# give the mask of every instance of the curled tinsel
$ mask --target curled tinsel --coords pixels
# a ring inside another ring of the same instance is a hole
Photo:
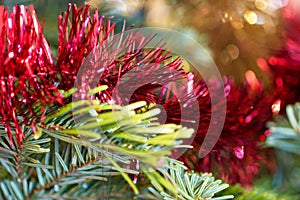
[[[268,63],[272,72],[271,74],[274,78],[274,83],[276,90],[278,90],[280,94],[281,104],[281,110],[285,111],[284,110],[285,106],[296,102],[300,100],[300,94],[299,92],[300,82],[299,78],[300,74],[300,61],[299,57],[300,53],[300,16],[297,5],[294,6],[293,3],[297,4],[296,1],[291,1],[288,6],[284,9],[285,23],[286,32],[284,38],[284,47],[276,52],[268,59]]]
[[[136,87],[143,77],[155,72],[155,75],[152,74],[152,80],[147,80],[148,84],[148,90],[152,91],[160,86],[153,84],[156,80],[158,74],[157,69],[164,73],[164,69],[174,69],[180,74],[184,74],[182,63],[181,59],[170,60],[169,52],[164,51],[158,47],[147,51],[142,47],[154,37],[152,36],[139,36],[135,40],[135,35],[131,34],[122,39],[120,35],[116,36],[114,32],[115,23],[110,23],[110,19],[104,20],[104,17],[99,15],[97,9],[91,14],[89,4],[79,8],[70,4],[67,11],[59,16],[58,25],[59,29],[58,36],[58,55],[57,62],[55,66],[61,77],[58,87],[66,90],[75,86],[80,87],[84,85],[88,87],[82,88],[81,93],[90,89],[88,84],[95,79],[98,85],[107,85],[109,88],[96,96],[104,102],[114,100],[121,104],[128,103],[141,98],[133,97],[133,100],[123,101],[119,98],[113,99],[112,94],[115,90],[116,84],[121,80],[123,75],[130,76],[130,84],[122,82],[127,87],[125,91],[119,88],[119,95]],[[164,83],[168,83],[172,80],[178,79],[178,73],[176,77],[167,77],[171,74],[166,72],[161,78]],[[129,73],[128,72],[140,69],[144,69],[137,72]],[[132,51],[135,45],[140,47]],[[150,103],[150,97],[144,98]],[[113,49],[121,41],[118,48]],[[159,65],[166,67],[160,69]],[[84,69],[84,73],[80,73],[82,69]],[[142,66],[149,66],[148,69]],[[127,30],[124,27],[123,31]]]
[[[39,23],[36,15],[33,6],[26,7],[22,5],[17,5],[13,7],[12,11],[8,11],[4,6],[0,6],[0,63],[1,61],[0,74],[1,83],[0,92],[0,105],[1,123],[5,128],[12,143],[12,128],[16,133],[16,138],[19,145],[21,144],[24,137],[24,134],[21,128],[22,124],[30,125],[34,126],[36,122],[35,118],[40,119],[44,113],[44,109],[39,114],[34,108],[35,104],[45,105],[57,102],[61,102],[61,96],[59,90],[55,87],[54,76],[56,76],[49,46],[42,32],[42,28]]]
[[[89,5],[85,5],[78,8],[76,5],[69,4],[67,11],[63,12],[58,18],[58,56],[56,65],[56,69],[59,73],[61,77],[58,87],[66,90],[72,88],[76,79],[76,75],[86,56],[98,45],[104,40],[106,40],[109,36],[114,34],[114,29],[115,23],[111,24],[109,18],[105,24],[104,19],[103,21],[104,16],[99,15],[98,11],[96,8],[92,14]]]
[[[35,132],[35,124],[41,121],[46,111],[47,106],[58,103],[63,104],[65,100],[59,90],[65,90],[71,89],[74,85],[77,72],[86,57],[94,47],[107,38],[113,32],[114,24],[111,25],[108,19],[106,24],[102,22],[103,16],[99,16],[97,10],[91,15],[90,7],[86,4],[79,8],[74,5],[69,4],[68,10],[59,17],[58,57],[54,59],[49,46],[44,36],[42,27],[39,23],[36,15],[33,6],[15,5],[11,12],[3,6],[0,7],[0,26],[1,36],[0,47],[1,51],[0,58],[2,63],[0,73],[1,84],[0,91],[0,99],[1,105],[0,112],[1,122],[5,128],[12,145],[12,128],[16,133],[16,138],[20,146],[24,137],[25,137],[21,127],[24,124],[32,126]],[[42,110],[35,108],[39,106]]]
[[[198,100],[201,107],[200,126],[197,134],[193,143],[194,148],[180,158],[192,169],[199,171],[212,171],[218,176],[231,183],[239,183],[243,185],[252,185],[253,180],[258,173],[258,168],[261,163],[266,162],[266,158],[262,154],[260,142],[264,141],[265,137],[264,132],[266,122],[272,118],[272,107],[275,97],[265,93],[259,88],[253,89],[246,85],[245,87],[237,86],[232,79],[225,78],[224,80],[226,95],[227,112],[224,126],[220,137],[213,149],[207,156],[199,160],[197,156],[205,136],[210,117],[211,110],[209,106],[210,102],[209,92],[203,84],[201,95]]]

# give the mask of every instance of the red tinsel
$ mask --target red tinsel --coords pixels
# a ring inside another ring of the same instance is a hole
[[[83,6],[80,8],[70,4],[67,11],[62,14],[59,18],[58,58],[55,64],[49,46],[42,32],[42,27],[39,23],[36,15],[33,6],[28,6],[18,5],[14,6],[12,11],[8,11],[4,6],[0,6],[0,25],[1,36],[0,47],[1,51],[0,58],[1,65],[0,76],[1,81],[0,94],[0,98],[1,106],[0,110],[1,122],[8,134],[12,146],[12,129],[16,130],[16,139],[20,146],[25,136],[21,128],[22,124],[31,125],[35,132],[35,124],[41,121],[45,112],[47,105],[58,103],[63,104],[63,97],[59,91],[61,89],[66,91],[74,86],[77,71],[86,57],[94,47],[107,37],[113,32],[114,24],[110,25],[109,19],[105,26],[102,22],[102,16],[99,16],[97,11],[90,17],[90,6]],[[38,104],[43,110],[36,112],[33,107]]]
[[[199,129],[193,144],[194,148],[186,153],[187,154],[180,159],[185,162],[190,168],[199,171],[213,172],[217,176],[231,183],[239,183],[243,185],[252,185],[254,177],[258,174],[258,168],[260,163],[265,162],[265,159],[262,154],[260,142],[264,141],[265,137],[264,132],[266,122],[272,118],[272,105],[275,98],[265,93],[259,88],[252,88],[247,85],[244,87],[239,87],[230,79],[224,79],[227,102],[227,110],[225,122],[221,135],[217,143],[209,154],[204,158],[199,160],[197,156],[207,130],[211,111],[209,110],[210,98],[206,87],[202,86],[202,94],[198,100],[201,108],[200,125]]]
[[[109,36],[114,34],[114,29],[115,23],[111,24],[109,18],[106,24],[103,23],[103,16],[99,16],[97,9],[91,16],[90,6],[86,5],[79,8],[74,5],[69,4],[68,10],[58,17],[58,56],[56,66],[56,70],[58,71],[62,78],[59,83],[58,87],[64,89],[62,90],[67,90],[74,87],[74,83],[76,78],[77,73],[85,58],[97,45],[101,44],[102,41],[106,40]]]
[[[34,126],[36,122],[36,116],[38,121],[44,113],[36,113],[33,107],[38,101],[41,106],[57,102],[61,102],[61,98],[60,93],[56,87],[53,77],[56,76],[51,55],[49,46],[42,32],[42,28],[39,24],[34,10],[32,6],[27,7],[15,5],[10,13],[4,6],[0,6],[0,56],[1,67],[0,72],[1,85],[0,90],[0,106],[1,122],[8,134],[12,146],[12,128],[16,133],[16,140],[20,146],[24,137],[23,131],[21,127],[23,123]]]
[[[286,30],[284,38],[285,41],[284,48],[276,52],[273,57],[272,55],[268,60],[272,74],[274,77],[274,84],[277,90],[280,95],[282,112],[285,110],[286,105],[296,103],[294,102],[300,101],[300,94],[299,90],[300,84],[300,29],[300,19],[299,8],[296,1],[290,1],[288,6],[284,9],[285,23],[285,30]]]

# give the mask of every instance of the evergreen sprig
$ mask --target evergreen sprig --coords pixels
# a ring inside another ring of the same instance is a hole
[[[281,115],[276,117],[273,122],[268,123],[270,134],[267,138],[265,143],[267,147],[274,147],[277,159],[277,169],[274,177],[273,184],[276,187],[284,189],[292,192],[293,193],[299,194],[300,178],[299,174],[300,168],[299,155],[300,157],[300,102],[293,105],[288,105],[286,108],[286,116]]]
[[[157,198],[167,200],[178,200],[176,199],[185,200],[204,200],[209,199],[216,200],[227,199],[231,199],[235,196],[231,195],[220,196],[218,197],[214,195],[230,186],[224,183],[220,180],[215,180],[211,173],[203,173],[199,174],[194,172],[188,172],[186,167],[180,161],[168,158],[166,158],[164,167],[158,170],[169,180],[179,193],[174,193],[170,192],[171,188],[166,185],[162,186],[155,182],[153,182],[153,187],[148,188]],[[163,186],[166,190],[161,191]]]
[[[133,160],[138,160],[148,167],[143,169],[149,179],[157,185],[172,185],[168,179],[158,176],[153,177],[147,170],[154,171],[154,166],[160,161],[162,157],[170,154],[171,150],[181,144],[180,140],[191,136],[193,130],[173,124],[160,125],[155,116],[160,112],[156,109],[143,112],[135,112],[145,106],[145,102],[139,102],[126,106],[110,105],[94,100],[80,100],[61,107],[53,107],[48,110],[44,120],[36,125],[37,130],[34,131],[32,127],[22,126],[25,136],[23,145],[18,145],[13,130],[13,138],[14,144],[10,146],[10,140],[2,126],[0,130],[0,199],[61,199],[83,199],[115,198],[119,199],[120,195],[125,198],[132,198],[139,193],[139,185],[134,183],[131,176],[140,174],[139,169],[132,169],[128,168]],[[35,110],[43,109],[36,104]],[[171,194],[176,193],[176,188],[172,189]],[[65,93],[66,97],[73,93]]]
[[[300,155],[300,103],[296,103],[295,105],[289,105],[286,107],[286,111],[287,119],[283,116],[279,116],[273,121],[275,122],[271,122],[267,125],[271,128],[270,129],[271,134],[267,137],[266,141],[266,145],[270,147],[274,147],[274,148],[283,150],[284,151]]]

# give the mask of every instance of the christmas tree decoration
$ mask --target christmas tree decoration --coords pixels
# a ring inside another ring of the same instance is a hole
[[[99,16],[97,10],[90,17],[90,6],[78,8],[74,5],[69,5],[68,10],[59,16],[58,55],[57,61],[55,68],[61,77],[58,87],[66,90],[71,89],[74,85],[79,84],[83,85],[84,78],[99,81],[98,85],[107,85],[109,89],[99,93],[97,97],[104,102],[109,101],[119,101],[118,104],[124,104],[141,100],[145,100],[149,103],[158,103],[151,93],[166,84],[181,79],[193,81],[193,78],[188,78],[188,73],[185,73],[182,59],[170,55],[170,53],[159,48],[165,44],[157,44],[157,48],[149,50],[142,49],[155,36],[139,36],[139,39],[133,39],[134,35],[126,35],[126,39],[122,39],[123,35],[114,36],[114,30],[116,23],[110,23],[110,19],[103,23],[104,16]],[[139,77],[152,77],[148,85],[138,89],[132,96],[130,100],[120,100],[120,97],[111,95],[115,92],[115,88],[118,82],[123,81],[122,84],[126,86],[127,90],[123,90],[119,89],[120,96],[125,96],[120,93],[127,91],[134,91],[129,88],[134,88],[140,84],[135,81],[140,81],[137,77],[135,73],[128,73],[132,70],[139,70]],[[125,78],[130,80],[137,78],[128,84],[122,80],[123,75],[130,76]],[[159,84],[155,84],[158,75],[162,80]],[[79,72],[80,67],[84,68],[84,73]],[[115,45],[119,47],[112,52]],[[139,48],[133,51],[135,45]],[[110,48],[110,51],[103,49],[104,48]],[[125,23],[123,30],[125,32]],[[162,96],[156,98],[162,99]],[[122,44],[118,43],[122,40]],[[72,18],[69,17],[72,13]],[[176,71],[175,76],[173,71]],[[183,87],[188,87],[184,84]]]
[[[8,92],[8,97],[3,96],[3,98],[10,98],[6,101],[3,101],[2,115],[3,119],[2,123],[7,124],[9,136],[10,134],[10,120],[16,124],[20,136],[19,143],[21,143],[23,135],[22,131],[18,128],[18,120],[15,116],[21,114],[26,119],[26,115],[22,113],[29,107],[28,115],[39,115],[30,109],[37,100],[47,103],[63,103],[61,98],[64,96],[58,90],[63,90],[68,91],[74,87],[77,73],[85,58],[97,45],[101,46],[103,42],[113,38],[115,22],[111,24],[109,19],[104,24],[103,16],[99,16],[97,9],[91,17],[90,14],[90,6],[78,8],[74,5],[69,5],[68,10],[59,16],[58,55],[54,62],[48,45],[39,27],[34,27],[41,35],[39,41],[41,46],[41,50],[45,50],[45,53],[40,53],[43,58],[49,59],[38,63],[45,66],[40,73],[39,65],[34,64],[36,61],[29,64],[34,65],[34,70],[28,67],[24,59],[25,65],[22,69],[30,71],[25,75],[30,76],[35,69],[37,76],[37,83],[44,81],[46,85],[35,86],[43,89],[36,91],[42,95],[35,98],[33,88],[28,89],[30,93],[24,96],[26,90],[20,90],[20,84],[15,90],[22,94],[15,94],[7,90],[5,85],[2,88],[4,96]],[[127,50],[123,58],[116,57],[110,60],[111,62],[104,66],[105,72],[99,79],[99,84],[107,85],[110,89],[98,95],[102,102],[111,101],[114,88],[120,77],[118,73],[125,74],[132,69],[138,67],[142,62],[144,65],[155,64],[162,64],[166,67],[159,70],[162,72],[170,68],[169,73],[165,75],[164,83],[168,83],[180,78],[177,76],[173,77],[170,70],[175,70],[183,77],[187,77],[187,73],[184,73],[181,59],[176,58],[171,60],[168,52],[158,49],[147,52],[142,49],[144,44],[141,42],[139,51],[133,52]],[[16,47],[5,54],[8,64],[9,60],[14,61],[11,57],[19,51]],[[132,102],[145,99],[150,103],[157,103],[145,96],[147,92],[143,91],[143,99],[133,96]],[[123,45],[128,49],[132,48],[136,41],[130,40],[128,36],[128,40]],[[149,96],[153,90],[161,87],[153,84],[147,88]],[[7,72],[3,77],[5,80],[9,78],[13,81],[14,73],[11,78],[7,76],[12,72],[6,66]],[[10,102],[12,98],[16,101],[23,101],[23,104],[18,103],[15,107],[11,107]],[[3,18],[3,26],[9,30],[11,29],[5,25],[10,23],[10,19]],[[25,80],[26,76],[22,77],[21,83],[24,82],[23,87],[27,87]],[[156,69],[150,69],[142,73],[147,74],[152,72]],[[42,120],[44,110],[40,114],[37,119]],[[25,34],[16,29],[14,34]],[[15,45],[18,46],[19,39],[15,37]],[[115,52],[109,52],[113,54],[121,53],[118,48]],[[24,29],[24,30],[34,35],[30,29]],[[35,23],[31,22],[32,26],[38,26],[37,21]],[[11,113],[11,117],[7,119],[7,113]],[[22,9],[15,5],[14,10]],[[2,84],[7,84],[7,81],[3,81]],[[33,128],[36,122],[32,121]],[[14,88],[16,84],[10,83]],[[32,40],[26,40],[27,44]],[[104,56],[104,53],[97,56]],[[44,88],[50,91],[43,91]],[[37,20],[35,15],[33,20]],[[13,69],[19,70],[17,67]],[[19,95],[23,95],[22,99]],[[126,102],[118,102],[121,104]],[[6,38],[3,38],[4,43]],[[148,42],[145,39],[144,43]]]
[[[274,84],[277,90],[281,92],[280,98],[282,111],[288,104],[292,104],[299,101],[300,97],[298,89],[300,85],[299,77],[300,63],[299,57],[300,45],[300,39],[299,35],[300,31],[300,17],[298,7],[294,5],[298,1],[290,1],[288,6],[284,10],[285,24],[284,47],[275,52],[268,60],[269,67],[272,73],[270,73],[274,80]]]
[[[55,66],[61,77],[60,83],[58,87],[67,90],[73,87],[76,77],[77,72],[82,64],[84,59],[91,51],[94,48],[113,33],[115,24],[110,24],[109,19],[105,25],[103,21],[103,16],[99,16],[97,9],[91,16],[90,6],[88,5],[84,7],[77,8],[76,5],[72,5],[70,4],[67,11],[60,15],[58,19],[58,54],[57,61]]]
[[[251,88],[249,83],[242,87],[236,85],[232,79],[224,79],[227,102],[227,113],[225,123],[220,137],[213,149],[207,156],[199,160],[197,156],[206,132],[208,121],[210,120],[209,113],[211,112],[209,109],[210,99],[207,91],[204,86],[201,95],[198,100],[201,112],[199,129],[195,138],[192,144],[194,148],[187,152],[185,156],[180,158],[191,168],[197,171],[214,172],[216,176],[221,178],[231,183],[239,183],[245,186],[252,185],[254,179],[258,174],[258,170],[261,163],[266,163],[266,159],[263,155],[261,142],[265,140],[264,129],[265,131],[265,123],[272,118],[272,106],[276,98],[272,95],[266,93],[262,91],[262,87],[260,83],[260,88]]]
[[[0,6],[0,143],[0,199],[163,199],[167,200],[218,199],[299,199],[299,135],[300,113],[299,92],[300,13],[299,4],[296,0],[245,0],[241,1],[227,0],[218,1],[202,0],[111,1],[87,0],[83,6],[68,4],[66,11],[62,12],[60,7],[54,35],[58,36],[54,45],[52,36],[46,40],[44,22],[40,23],[33,6],[12,5],[8,8]],[[167,31],[168,38],[160,38],[163,32],[146,31],[149,27],[133,29],[130,21],[120,20],[121,16],[130,19],[144,14],[144,18],[135,19],[138,25],[141,21],[158,25],[185,28],[179,32],[190,33],[192,27],[195,38],[199,38],[211,48],[215,61],[223,76],[211,65],[212,59],[206,57],[186,41],[176,36],[176,42],[171,35],[172,30]],[[193,62],[194,57],[200,64]]]
[[[276,153],[277,169],[273,182],[276,187],[292,189],[298,193],[299,183],[297,179],[299,168],[299,155],[298,151],[300,146],[298,134],[299,130],[298,125],[299,102],[300,97],[299,92],[299,88],[300,84],[299,80],[300,59],[299,61],[300,42],[299,33],[300,21],[299,6],[297,1],[289,1],[288,5],[284,10],[285,24],[284,47],[277,51],[268,60],[269,67],[274,80],[274,85],[279,92],[278,92],[281,103],[281,114],[285,116],[278,116],[273,122],[269,123],[270,130],[269,131],[270,135],[268,137],[266,142],[267,146],[274,148]],[[295,105],[289,105],[295,103]]]
[[[36,112],[35,107],[38,105],[43,107],[55,103],[62,103],[62,96],[56,86],[55,78],[57,73],[54,67],[54,63],[49,46],[42,32],[42,27],[39,23],[33,7],[15,6],[11,12],[10,12],[1,5],[0,10],[1,52],[0,59],[1,64],[0,77],[1,81],[0,94],[0,102],[1,124],[5,127],[12,145],[12,129],[16,130],[18,145],[21,145],[25,136],[22,130],[22,125],[30,125],[34,127],[37,121],[41,120],[45,114],[45,109],[41,110],[41,114]]]

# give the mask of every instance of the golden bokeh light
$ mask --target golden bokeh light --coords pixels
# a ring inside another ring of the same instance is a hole
[[[267,10],[267,4],[266,0],[255,0],[255,6],[259,9],[263,11]]]
[[[252,25],[257,23],[258,17],[257,15],[254,11],[250,11],[248,10],[244,13],[244,17],[248,23]]]

